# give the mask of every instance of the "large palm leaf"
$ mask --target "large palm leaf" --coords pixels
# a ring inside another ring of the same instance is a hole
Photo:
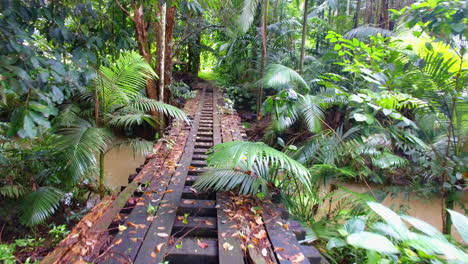
[[[222,169],[218,174],[209,173],[198,181],[195,186],[204,187],[215,187],[219,189],[230,189],[240,182],[234,178],[237,176],[246,179],[250,177],[255,177],[258,179],[249,181],[253,184],[259,184],[263,181],[270,180],[269,175],[264,168],[267,165],[278,170],[284,171],[288,175],[300,181],[307,189],[311,189],[310,176],[307,169],[284,153],[272,148],[261,142],[232,141],[215,146],[208,159],[209,165],[215,168]],[[257,190],[259,189],[251,186],[243,186],[241,190],[248,191]],[[226,170],[230,170],[232,173],[226,173]],[[239,169],[243,174],[238,173]]]
[[[247,32],[251,25],[254,19],[258,6],[261,1],[262,0],[244,0],[242,10],[242,12],[238,20],[239,26],[242,32]]]
[[[112,64],[108,66],[100,66],[97,84],[98,84],[97,88],[101,101],[106,107],[114,104],[124,104],[128,102],[133,98],[139,95],[147,83],[147,80],[157,77],[150,65],[146,62],[142,56],[135,52],[127,52],[121,54],[120,58]]]
[[[96,155],[100,152],[105,152],[108,146],[112,142],[113,134],[106,128],[101,128],[93,126],[93,124],[85,120],[81,119],[72,126],[60,129],[59,132],[62,135],[59,141],[59,147],[63,149],[68,160],[67,169],[69,171],[70,179],[75,181],[88,173],[91,169],[95,169],[97,165]]]
[[[32,192],[25,196],[21,204],[21,222],[28,226],[32,226],[40,223],[53,214],[58,207],[61,200],[64,194],[59,189],[52,187],[40,187],[40,188]]]
[[[288,67],[280,64],[272,64],[267,67],[265,76],[259,81],[264,87],[271,88],[278,90],[281,90],[285,88],[292,87],[300,91],[303,90],[309,90],[309,86],[299,73]]]

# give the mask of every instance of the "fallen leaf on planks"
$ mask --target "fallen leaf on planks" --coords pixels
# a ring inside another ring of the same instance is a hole
[[[233,247],[230,243],[226,242],[224,244],[223,242],[223,247],[225,250],[229,250],[230,251],[234,249],[234,245]]]
[[[201,242],[198,238],[197,243],[197,244],[200,248],[205,249],[209,246],[207,243]]]

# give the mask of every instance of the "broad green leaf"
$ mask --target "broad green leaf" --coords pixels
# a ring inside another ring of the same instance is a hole
[[[367,120],[367,116],[363,114],[358,113],[354,113],[353,116],[354,119],[359,122],[362,122]]]
[[[368,232],[358,232],[351,235],[347,237],[347,243],[356,247],[379,252],[386,253],[399,253],[398,249],[394,246],[392,242],[385,237],[380,235]]]
[[[400,239],[405,239],[408,233],[408,229],[407,227],[399,216],[394,212],[381,204],[374,202],[367,202],[368,206],[382,218],[400,237]]]
[[[449,214],[450,213],[453,224],[458,231],[465,242],[466,243],[468,243],[468,218],[465,216],[457,212],[452,210],[448,210]]]
[[[427,235],[438,239],[443,241],[447,241],[446,240],[442,233],[437,230],[436,228],[429,224],[419,219],[406,215],[401,215],[401,219],[402,218],[409,223],[414,227]]]
[[[329,250],[333,249],[334,248],[338,248],[346,246],[346,241],[342,240],[344,239],[336,238],[334,237],[329,240],[326,246],[326,249]]]

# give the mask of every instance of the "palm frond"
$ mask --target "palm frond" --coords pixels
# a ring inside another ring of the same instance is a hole
[[[108,146],[112,142],[113,136],[112,134],[108,129],[95,127],[89,122],[85,120],[81,120],[72,126],[60,129],[59,132],[61,136],[58,143],[58,147],[64,151],[68,160],[67,169],[71,177],[71,180],[75,181],[87,173],[91,169],[97,165],[96,154],[100,152],[105,152]]]
[[[405,166],[409,163],[408,160],[405,159],[388,152],[385,152],[375,157],[371,157],[373,165],[374,165],[379,168],[383,169],[394,168],[399,168]]]
[[[139,138],[136,138],[132,139],[128,139],[124,141],[118,143],[117,146],[121,148],[125,146],[130,146],[133,152],[134,158],[137,154],[138,155],[144,156],[152,152],[153,146],[154,146],[154,142],[146,140]]]
[[[29,194],[23,199],[21,209],[22,207],[21,219],[20,217],[22,223],[28,226],[32,226],[40,223],[44,221],[55,212],[59,205],[60,201],[63,197],[64,194],[58,189],[53,187],[41,187],[33,192]]]
[[[105,105],[109,105],[117,103],[125,103],[137,96],[144,88],[148,79],[157,77],[155,72],[142,56],[133,51],[131,52],[122,53],[119,59],[109,66],[100,66],[100,74],[97,83],[97,89],[102,101]]]
[[[242,171],[238,171],[230,169],[218,169],[214,168],[209,170],[201,175],[199,179],[198,178],[193,187],[200,190],[206,190],[211,189],[215,191],[228,190],[232,190],[239,187],[239,193],[244,195],[257,193],[260,185],[261,178],[255,177]]]
[[[321,123],[324,118],[324,113],[320,105],[321,102],[317,96],[306,95],[301,99],[299,104],[302,118],[303,118],[310,132],[319,132],[321,129]]]
[[[261,142],[232,141],[215,146],[208,159],[209,165],[216,168],[230,169],[234,169],[240,166],[240,164],[245,163],[246,170],[252,171],[261,164],[268,164],[281,170],[285,170],[300,181],[306,188],[311,189],[310,179],[310,175],[307,169],[299,163],[285,154],[277,150],[272,148]]]
[[[141,111],[146,112],[155,111],[178,120],[184,121],[188,123],[190,122],[185,112],[181,110],[174,106],[156,100],[140,97],[130,103],[129,106]]]
[[[251,25],[254,19],[256,11],[260,2],[262,1],[258,0],[243,0],[243,5],[242,12],[238,20],[238,22],[240,29],[243,33],[247,32]]]
[[[157,122],[156,118],[153,116],[149,114],[145,114],[144,112],[138,111],[139,112],[116,115],[110,115],[110,119],[108,124],[111,126],[125,128],[130,128],[139,125],[143,124],[145,122],[149,124],[154,127],[154,123]]]
[[[265,76],[259,81],[264,87],[273,88],[279,90],[289,87],[297,85],[301,88],[305,90],[309,90],[309,86],[299,73],[288,67],[280,64],[270,64],[267,69]]]

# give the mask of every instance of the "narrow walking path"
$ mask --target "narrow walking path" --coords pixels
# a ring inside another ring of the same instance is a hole
[[[223,110],[223,100],[217,89],[206,83],[198,83],[199,92],[197,97],[186,103],[185,110],[193,120],[190,126],[175,122],[166,137],[155,146],[154,155],[148,158],[146,164],[129,184],[118,196],[106,199],[99,204],[76,226],[68,237],[60,243],[56,250],[44,259],[43,263],[74,263],[82,261],[97,263],[162,263],[166,261],[177,264],[182,263],[320,263],[321,257],[314,247],[299,245],[298,239],[304,239],[305,233],[298,222],[286,220],[289,214],[279,205],[268,202],[260,204],[252,198],[237,196],[232,193],[199,192],[191,186],[206,169],[207,151],[216,144],[234,140],[243,140],[244,135],[238,115],[227,113]]]

